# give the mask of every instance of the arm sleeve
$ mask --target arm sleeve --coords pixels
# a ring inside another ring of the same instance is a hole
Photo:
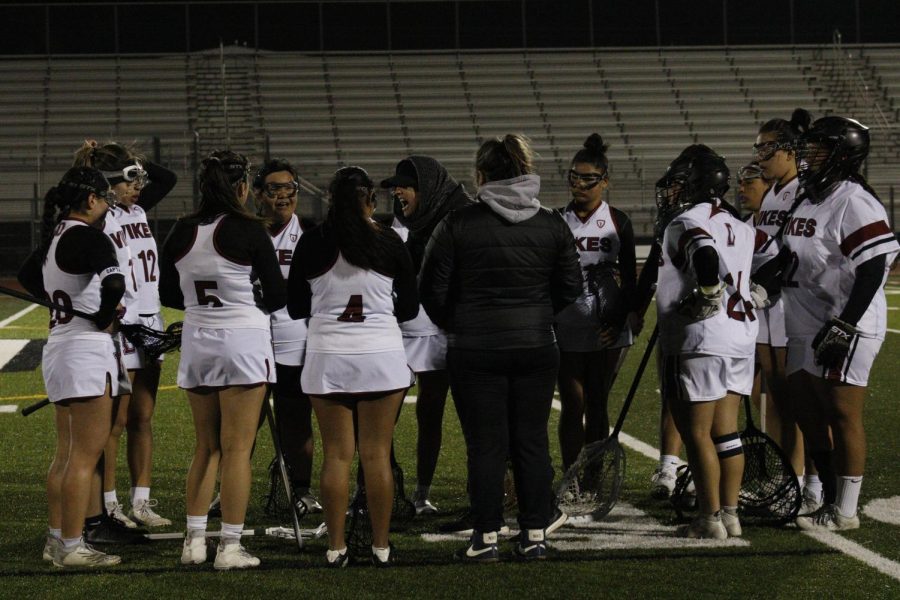
[[[124,295],[126,289],[124,276],[120,273],[111,273],[101,279],[100,305],[95,318],[98,329],[106,329],[116,316],[118,304]]]
[[[395,249],[397,256],[397,273],[393,281],[395,298],[394,303],[394,313],[398,322],[410,321],[417,316],[419,309],[419,301],[416,276],[412,260],[408,251],[396,233],[391,234],[396,238]]]
[[[553,218],[556,222],[560,233],[556,256],[556,263],[551,276],[551,299],[554,313],[557,313],[577,300],[581,295],[584,289],[584,284],[582,271],[574,237],[570,229],[559,213],[553,213]]]
[[[178,258],[183,255],[191,242],[190,227],[180,220],[173,227],[163,244],[160,256],[160,277],[158,286],[161,304],[166,307],[184,310],[184,300],[180,284],[180,278],[175,263]]]
[[[85,262],[84,266],[91,272],[97,273],[101,277],[100,305],[96,315],[96,321],[98,328],[105,329],[113,320],[116,314],[117,308],[126,290],[124,276],[121,272],[112,241],[101,231],[92,227],[80,227],[64,235],[57,247],[57,256],[61,252],[68,253],[69,242],[77,237],[82,238],[78,243],[81,248],[82,256]]]
[[[455,261],[451,218],[445,218],[436,227],[426,247],[419,276],[418,286],[420,299],[425,310],[431,320],[442,329],[451,330],[451,283],[454,275]]]
[[[639,315],[643,315],[651,301],[656,282],[657,282],[662,250],[661,243],[655,240],[649,254],[641,270],[636,287],[634,305],[634,309]]]
[[[637,280],[635,239],[632,223],[625,213],[611,207],[619,226],[620,247],[618,259],[620,274],[622,282],[622,305],[630,308],[633,304]]]
[[[262,287],[263,303],[267,311],[271,313],[283,308],[287,302],[286,286],[271,239],[262,224],[257,222],[245,222],[250,226],[246,236],[252,267],[258,278]]]
[[[871,303],[875,295],[884,283],[886,267],[886,256],[882,254],[870,259],[858,266],[855,273],[855,279],[847,303],[839,317],[843,321],[855,326],[862,317]]]
[[[668,251],[673,253],[671,257],[672,266],[682,270],[687,264],[693,264],[692,255],[699,249],[706,246],[715,246],[715,240],[703,224],[690,219],[688,215],[682,214],[670,223],[666,231],[669,240],[674,241],[674,248],[669,247]]]
[[[148,161],[143,163],[144,168],[147,172],[149,183],[141,190],[138,201],[138,205],[146,211],[150,211],[154,207],[171,192],[177,182],[177,175],[172,171],[154,163]]]
[[[692,253],[692,264],[697,280],[699,286],[707,287],[716,285],[719,281],[719,256],[714,246],[703,246]]]
[[[40,249],[38,248],[31,253],[23,264],[19,271],[17,278],[19,282],[26,291],[33,296],[43,298],[46,294],[43,283],[42,262]]]

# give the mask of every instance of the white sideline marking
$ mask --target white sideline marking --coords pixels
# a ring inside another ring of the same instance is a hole
[[[29,340],[13,339],[15,340],[0,340],[0,370],[11,360],[28,344]]]
[[[885,330],[888,332],[900,334],[900,330],[888,328]]]
[[[7,318],[0,321],[0,329],[6,326],[27,314],[40,306],[36,304],[32,304],[30,305]]]
[[[878,521],[895,525],[900,525],[900,496],[895,496],[888,498],[880,498],[869,501],[863,509],[863,513],[867,516]]]
[[[892,311],[900,310],[900,307],[887,307],[887,310]]]
[[[804,534],[814,539],[866,564],[882,573],[900,581],[900,564],[884,557],[870,550],[859,544],[832,532],[826,531],[803,531]]]
[[[0,406],[0,414],[5,413],[16,413],[18,409],[18,404],[5,404]]]
[[[409,395],[404,398],[403,404],[415,404],[417,401],[417,396],[415,395]]]
[[[621,431],[619,437],[621,443],[628,448],[641,454],[656,461],[660,456],[659,451],[650,445]],[[552,408],[556,410],[561,410],[561,403],[557,400],[552,400]]]

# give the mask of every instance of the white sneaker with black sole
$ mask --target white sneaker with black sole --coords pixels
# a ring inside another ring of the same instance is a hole
[[[138,525],[126,515],[121,504],[117,502],[109,502],[104,504],[108,515],[113,518],[116,519],[130,529],[134,529],[138,527]]]
[[[53,566],[60,568],[99,568],[113,566],[121,563],[121,558],[118,556],[104,553],[83,542],[81,542],[78,546],[68,551],[61,547],[53,558]]]
[[[417,516],[430,516],[438,513],[438,509],[427,498],[421,497],[414,497],[413,501],[415,510]]]
[[[805,487],[802,492],[802,502],[799,514],[801,516],[811,515],[819,510],[823,505],[821,495]]]
[[[172,521],[157,514],[153,509],[159,503],[154,499],[146,499],[134,504],[129,516],[134,523],[147,527],[158,527],[171,525]]]
[[[214,566],[218,570],[227,570],[253,568],[260,565],[260,559],[250,554],[239,542],[225,543],[220,543],[218,546]]]
[[[651,477],[651,496],[656,499],[666,499],[670,497],[675,487],[677,477],[675,469],[665,469],[661,467],[657,467]]]
[[[800,529],[808,531],[840,531],[858,529],[860,525],[859,516],[855,515],[848,517],[841,515],[836,506],[833,504],[823,506],[814,513],[797,517],[795,522]]]

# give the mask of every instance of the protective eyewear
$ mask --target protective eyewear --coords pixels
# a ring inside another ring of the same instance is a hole
[[[741,168],[738,173],[738,182],[739,184],[750,180],[762,178],[762,170],[759,166],[754,164],[755,165],[748,165]]]
[[[787,151],[791,151],[793,148],[792,144],[775,141],[769,141],[759,144],[754,144],[753,147],[755,159],[758,161],[763,161],[771,159],[777,151],[782,150]]]
[[[103,172],[104,176],[112,183],[118,183],[122,181],[130,183],[134,182],[142,187],[147,181],[147,173],[143,168],[139,161],[135,161],[134,163],[125,167],[120,171]]]
[[[567,179],[570,186],[585,190],[589,190],[597,186],[602,181],[607,179],[607,173],[579,173],[573,170],[569,170]]]
[[[280,196],[291,196],[297,193],[299,189],[299,185],[295,180],[288,183],[266,183],[263,188],[264,192],[267,196],[272,198]]]

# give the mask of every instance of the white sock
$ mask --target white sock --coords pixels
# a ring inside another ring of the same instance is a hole
[[[805,488],[811,492],[819,500],[821,500],[823,496],[823,486],[818,474],[806,474]]]
[[[380,548],[373,545],[372,550],[373,554],[382,562],[388,560],[390,555],[390,547],[384,548]]]
[[[67,552],[72,551],[82,543],[82,537],[78,537],[69,539],[69,538],[62,539],[63,550]]]
[[[187,522],[186,529],[194,535],[197,532],[205,532],[207,527],[208,518],[206,514],[199,516],[193,516],[189,515],[185,518]]]
[[[222,543],[227,545],[228,544],[239,543],[240,541],[244,525],[244,523],[236,524],[225,523],[224,520],[221,524],[221,535]]]
[[[806,479],[804,475],[798,475],[797,478],[798,484],[801,490],[805,487],[805,479]]]
[[[61,539],[62,534],[60,528],[48,528],[47,535],[56,539]]]
[[[132,487],[131,490],[131,498],[132,506],[137,506],[143,501],[149,500],[150,494],[150,487]]]
[[[117,495],[116,489],[111,491],[105,492],[103,493],[104,501],[105,505],[109,506],[118,504]]]
[[[659,467],[663,470],[669,471],[673,471],[677,469],[681,462],[678,456],[670,455],[661,455],[659,461]]]
[[[846,517],[853,517],[857,514],[858,501],[862,483],[863,477],[861,476],[850,477],[846,476],[837,476],[837,495],[835,504],[840,515]]]

